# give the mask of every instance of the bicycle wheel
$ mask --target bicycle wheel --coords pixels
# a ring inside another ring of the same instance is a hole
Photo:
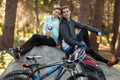
[[[16,70],[18,71],[14,71],[9,73],[3,77],[3,80],[33,80],[33,77],[32,76],[28,76],[31,74],[27,71],[21,70]]]
[[[81,73],[77,74],[74,74],[74,76],[70,76],[70,77],[66,79],[69,80],[89,80],[87,76]]]
[[[26,79],[22,77],[15,75],[17,76],[14,75],[12,76],[7,76],[6,78],[5,76],[3,80],[26,80]]]
[[[80,73],[77,74],[74,74],[74,76],[70,76],[70,77],[66,79],[68,80],[99,80],[91,76]]]
[[[98,73],[99,78],[102,80],[106,80],[106,79],[105,75],[103,71],[102,71]]]

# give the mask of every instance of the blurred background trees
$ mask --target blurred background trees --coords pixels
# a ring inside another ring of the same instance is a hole
[[[62,6],[67,5],[71,8],[72,12],[72,18],[79,22],[92,26],[101,30],[103,34],[102,39],[102,44],[106,46],[110,46],[111,48],[111,52],[114,53],[118,53],[120,54],[120,31],[120,0],[17,0],[10,0],[12,1],[6,0],[0,0],[0,50],[6,50],[10,47],[17,46],[19,45],[29,38],[35,33],[42,34],[42,29],[46,14],[47,15],[51,15],[54,8],[58,6]],[[90,35],[92,46],[97,52],[98,50],[99,44],[96,43],[96,34],[94,33],[90,33]],[[11,3],[9,4],[6,3]]]

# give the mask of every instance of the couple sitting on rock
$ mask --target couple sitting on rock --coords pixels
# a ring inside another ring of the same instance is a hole
[[[46,20],[44,24],[43,31],[44,35],[36,34],[35,34],[28,40],[22,45],[16,48],[12,48],[10,49],[11,53],[9,53],[15,57],[15,58],[19,59],[22,55],[27,53],[29,51],[35,46],[48,45],[46,46],[56,47],[58,45],[58,41],[60,45],[62,50],[64,51],[68,51],[73,50],[75,46],[79,46],[81,41],[83,40],[86,44],[87,48],[86,49],[86,53],[91,55],[93,58],[97,60],[105,63],[110,67],[119,62],[119,59],[116,57],[112,58],[112,60],[110,60],[110,61],[104,58],[97,53],[92,49],[91,50],[90,44],[88,32],[87,30],[88,30],[97,34],[101,31],[97,29],[87,25],[79,23],[72,19],[71,18],[71,12],[68,6],[64,6],[61,8],[55,8],[53,11],[53,12],[52,16],[48,16],[47,15]],[[81,29],[81,31],[77,34],[75,34],[75,28]]]

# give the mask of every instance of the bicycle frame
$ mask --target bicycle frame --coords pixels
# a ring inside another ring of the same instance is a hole
[[[58,70],[58,72],[55,78],[55,80],[59,80],[63,74],[64,73],[63,68],[63,66],[62,65],[58,66],[56,68],[56,66],[51,69],[47,71],[48,72],[42,75],[40,76],[42,77],[35,77],[34,80],[42,80],[50,75]]]
[[[34,76],[34,80],[44,80],[44,78],[48,77],[50,75],[53,74],[54,72],[58,71],[57,74],[55,75],[55,79],[54,80],[60,80],[63,75],[66,71],[65,67],[63,66],[64,61],[62,61],[62,63],[59,64],[56,61],[55,63],[49,64],[48,65],[38,68],[32,73],[35,74],[38,71],[49,67],[52,67],[51,69],[49,69],[48,71],[40,76],[40,77],[36,77]],[[56,63],[57,63],[57,64]],[[71,63],[70,64],[71,64]],[[58,66],[57,66],[58,65]],[[52,66],[53,66],[53,67]]]

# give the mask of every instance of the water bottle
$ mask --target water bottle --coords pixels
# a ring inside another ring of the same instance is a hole
[[[101,37],[102,33],[99,31],[97,35],[97,43],[100,43],[101,41]]]
[[[52,27],[50,24],[46,24],[47,30],[46,35],[49,37],[51,33]]]

